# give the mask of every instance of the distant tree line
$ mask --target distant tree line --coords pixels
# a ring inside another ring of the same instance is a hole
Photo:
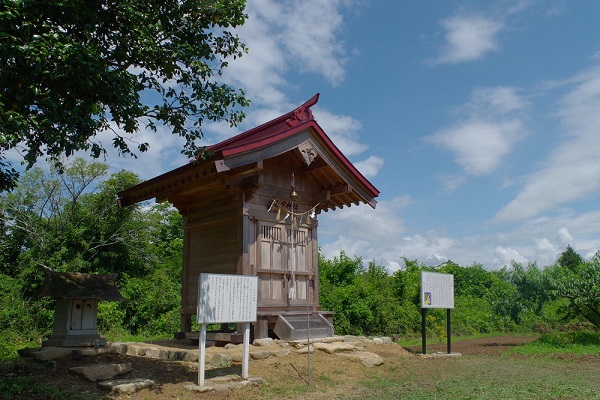
[[[101,163],[87,163],[82,159],[75,159],[65,166],[64,171],[46,171],[36,168],[24,172],[13,192],[5,192],[0,195],[0,324],[0,357],[16,353],[15,349],[31,343],[39,343],[51,334],[54,314],[54,300],[37,297],[37,291],[44,282],[43,265],[57,271],[101,274],[118,273],[117,285],[127,302],[99,302],[98,321],[100,331],[121,335],[125,334],[154,336],[178,331],[180,322],[179,311],[180,306],[183,236],[182,219],[179,213],[167,204],[140,204],[122,208],[117,207],[116,192],[141,182],[136,175],[127,171],[121,171],[108,176],[108,167]]]
[[[515,262],[498,270],[490,271],[479,264],[461,266],[450,260],[435,267],[429,267],[415,260],[404,259],[403,268],[391,273],[384,267],[371,262],[366,267],[361,258],[350,258],[343,252],[332,260],[320,258],[319,264],[321,307],[335,312],[336,332],[340,334],[387,335],[418,335],[421,329],[420,308],[420,271],[432,271],[454,275],[455,307],[452,313],[452,334],[457,336],[498,332],[543,332],[574,327],[592,329],[600,329],[600,253],[587,262],[569,245],[553,265],[541,268],[533,262],[525,266]],[[427,328],[432,334],[444,337],[446,333],[446,310],[430,309],[427,315]]]
[[[117,285],[127,302],[100,302],[98,316],[99,331],[110,337],[170,337],[179,329],[183,241],[182,216],[167,204],[137,204],[122,209],[117,206],[115,193],[141,182],[135,174],[124,170],[110,175],[105,164],[74,159],[60,171],[33,168],[22,175],[13,191],[0,193],[0,358],[14,357],[18,348],[35,346],[51,334],[54,314],[54,300],[36,297],[44,278],[42,265],[57,271],[105,274],[118,273]],[[343,253],[331,260],[319,257],[320,301],[323,309],[335,312],[335,329],[338,334],[416,336],[420,333],[420,272],[424,270],[455,274],[455,308],[453,312],[453,335],[521,331],[549,331],[571,326],[600,327],[600,255],[586,261],[569,246],[552,265],[541,268],[534,264],[523,265],[514,263],[499,270],[489,271],[479,264],[462,266],[450,261],[433,268],[405,258],[401,269],[393,273],[373,262],[365,264],[361,258],[352,258]],[[445,336],[445,310],[429,310],[426,325],[432,335]]]

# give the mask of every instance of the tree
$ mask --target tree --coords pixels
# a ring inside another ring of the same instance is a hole
[[[127,171],[119,171],[106,178],[107,166],[100,163],[88,163],[79,157],[66,164],[62,174],[37,168],[24,172],[17,187],[13,191],[0,194],[0,315],[0,355],[12,353],[30,341],[36,342],[51,332],[54,300],[36,297],[44,278],[40,263],[57,271],[80,272],[99,274],[118,273],[117,286],[129,302],[103,302],[99,304],[98,323],[101,330],[125,333],[143,332],[155,335],[171,334],[179,325],[183,251],[183,219],[176,209],[167,204],[141,205],[119,208],[115,200],[115,193],[140,181],[136,175]],[[5,349],[1,343],[9,343]]]
[[[569,305],[576,315],[578,315],[594,325],[600,329],[600,298],[598,294],[600,291],[600,252],[595,255],[590,261],[584,261],[569,245],[566,250],[561,255],[557,261],[557,265],[550,268],[549,275],[551,278],[551,287],[554,294],[560,296],[569,300]],[[578,259],[582,261],[577,263]]]
[[[578,269],[578,268],[584,261],[583,257],[576,252],[569,244],[566,249],[559,257],[556,263],[562,267],[567,268],[574,272]]]
[[[0,142],[0,191],[13,188],[18,174],[6,159],[6,151],[17,148],[23,156],[27,168],[32,167],[38,158],[43,156],[60,167],[62,155],[69,156],[80,150],[88,151],[96,158],[106,153],[105,145],[95,137],[99,132],[112,131],[112,145],[122,154],[134,155],[147,150],[148,143],[136,142],[135,133],[143,127],[157,131],[157,126],[164,125],[186,141],[182,152],[191,158],[199,156],[199,148],[195,142],[202,137],[203,121],[228,121],[233,127],[245,117],[240,108],[249,105],[242,90],[235,90],[218,80],[229,60],[242,56],[247,49],[237,36],[226,30],[244,23],[245,0],[80,0],[64,1],[26,0],[4,0],[0,6]]]
[[[46,172],[36,167],[24,173],[15,191],[0,195],[0,205],[2,223],[7,229],[6,235],[0,237],[4,240],[1,247],[0,260],[3,272],[11,276],[21,276],[33,292],[43,278],[40,268],[41,264],[60,271],[102,273],[118,272],[125,267],[129,270],[142,269],[146,256],[140,253],[140,243],[148,242],[145,218],[139,214],[139,206],[129,208],[119,208],[114,200],[115,192],[140,182],[138,177],[131,172],[121,171],[98,184],[109,168],[101,163],[87,163],[80,157],[65,165],[62,175],[53,170]]]

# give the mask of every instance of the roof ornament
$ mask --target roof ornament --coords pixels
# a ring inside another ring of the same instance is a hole
[[[309,140],[306,141],[297,146],[298,149],[302,155],[305,165],[308,166],[313,162],[318,155],[317,151],[315,147]]]
[[[311,109],[304,105],[294,110],[294,111],[292,116],[285,121],[291,127],[295,127],[307,121],[314,119]]]

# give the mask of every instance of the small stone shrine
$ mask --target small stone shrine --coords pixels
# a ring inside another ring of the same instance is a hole
[[[55,318],[52,337],[42,342],[42,347],[96,346],[103,346],[107,343],[105,338],[99,336],[97,326],[97,316],[98,304],[99,300],[112,301],[124,301],[124,299],[114,284],[117,274],[99,275],[80,273],[54,272],[44,267],[46,278],[44,285],[37,294],[41,297],[51,297],[56,299]]]

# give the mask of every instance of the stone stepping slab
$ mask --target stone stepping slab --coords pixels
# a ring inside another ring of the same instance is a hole
[[[344,352],[337,355],[339,356],[360,361],[365,367],[370,367],[382,365],[384,362],[383,358],[377,354],[369,352],[363,351],[357,351],[359,352],[348,353]]]
[[[109,391],[112,394],[131,394],[143,389],[150,387],[155,385],[155,381],[148,379],[137,378],[139,379],[116,379],[103,381],[98,383],[98,386]]]
[[[69,371],[82,376],[89,381],[93,382],[112,379],[120,375],[126,374],[132,370],[132,363],[120,363],[122,364],[113,363],[111,364],[95,364],[83,366],[71,367]]]

